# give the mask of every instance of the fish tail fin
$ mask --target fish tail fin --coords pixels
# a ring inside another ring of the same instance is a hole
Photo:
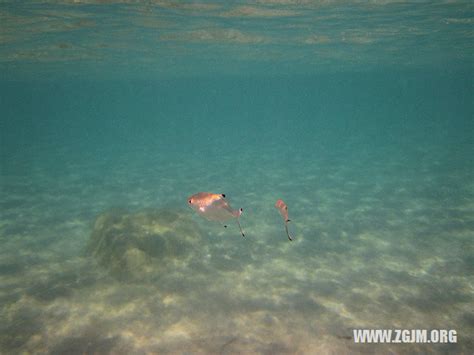
[[[243,209],[241,208],[239,209],[235,211],[234,210],[234,215],[236,218],[239,229],[243,237],[245,237],[245,233],[243,231],[241,227],[239,219],[243,211]]]
[[[237,219],[237,223],[240,231],[243,237],[245,237],[245,235],[240,224],[239,219]]]
[[[292,241],[293,239],[290,234],[289,231],[288,227],[285,223],[285,228],[287,235],[288,239],[290,240],[288,241]]]

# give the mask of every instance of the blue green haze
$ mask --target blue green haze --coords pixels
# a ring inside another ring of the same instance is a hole
[[[379,353],[469,353],[474,346],[474,178],[473,3],[468,1],[431,2],[375,1],[207,1],[0,1],[0,353],[107,354],[183,353],[199,354],[240,353],[288,354]],[[354,344],[351,330],[358,329],[456,329],[458,344]],[[224,193],[233,207],[245,209],[240,220],[247,237],[242,238],[235,223],[230,221],[227,228],[198,217],[187,205],[187,197],[200,191]],[[288,204],[294,242],[287,241],[282,220],[273,205],[280,197]]]

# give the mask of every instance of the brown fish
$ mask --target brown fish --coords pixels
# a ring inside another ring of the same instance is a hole
[[[225,198],[225,194],[218,194],[206,192],[199,192],[189,197],[188,202],[189,206],[198,213],[198,214],[211,221],[220,221],[222,222],[235,217],[242,236],[245,236],[240,224],[239,219],[244,209],[233,210]]]
[[[290,220],[288,216],[288,208],[286,204],[280,199],[279,198],[276,202],[275,206],[279,211],[284,220],[285,225],[285,229],[289,240],[291,241],[293,240],[289,233],[288,226],[288,222],[290,222]]]

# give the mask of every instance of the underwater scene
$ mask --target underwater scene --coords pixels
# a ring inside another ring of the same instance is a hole
[[[471,354],[474,347],[474,6],[472,1],[217,1],[34,0],[28,1],[0,1],[0,354]],[[365,330],[427,330],[428,338],[403,338],[399,341],[359,341],[354,331]],[[432,336],[454,330],[447,342]]]

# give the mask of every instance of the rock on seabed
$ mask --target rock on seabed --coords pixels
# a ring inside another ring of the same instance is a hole
[[[194,250],[198,249],[202,237],[198,227],[191,217],[180,211],[172,211],[165,209],[149,209],[132,213],[119,209],[112,209],[100,214],[96,219],[87,248],[87,253],[95,257],[100,264],[109,270],[111,274],[121,279],[138,280],[146,279],[149,275],[172,263],[178,264],[187,262],[195,255]]]

